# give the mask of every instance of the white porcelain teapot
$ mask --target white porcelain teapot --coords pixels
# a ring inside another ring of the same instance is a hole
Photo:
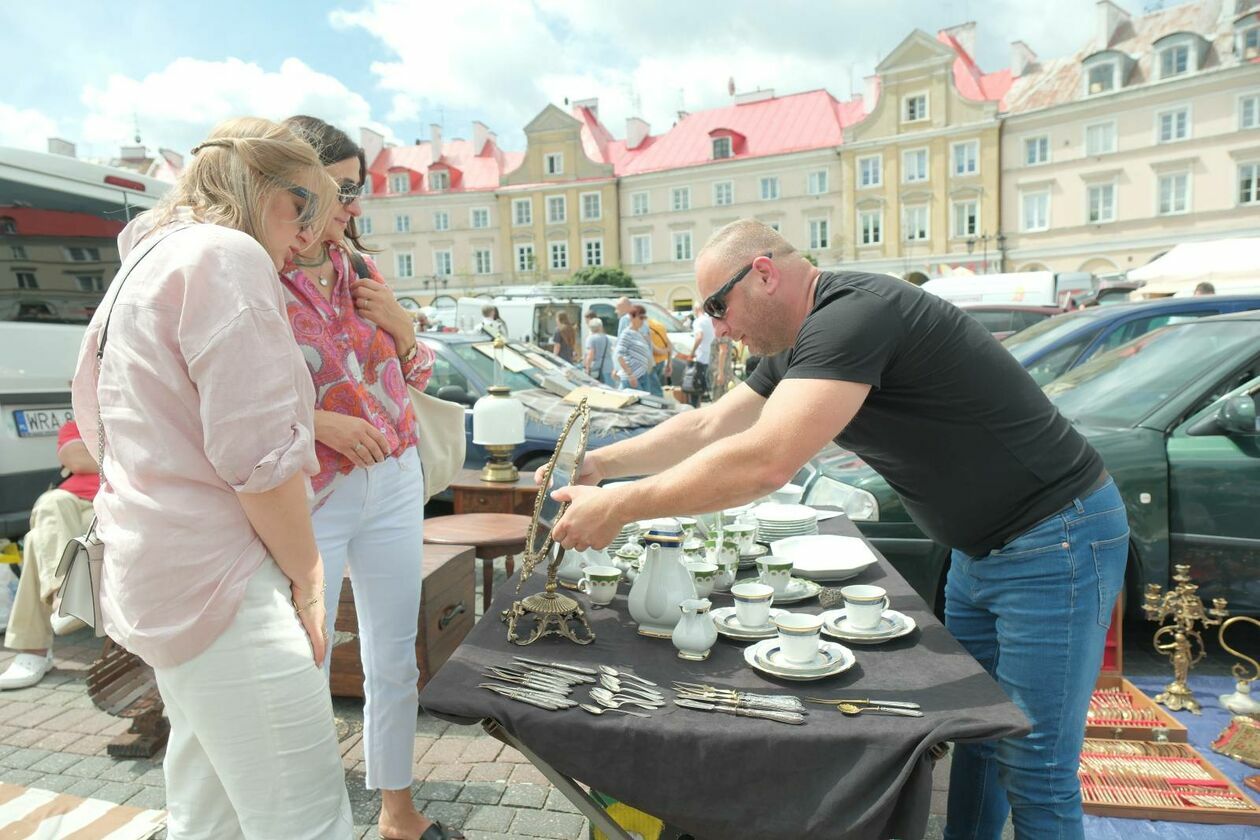
[[[690,573],[681,561],[681,529],[676,520],[670,519],[653,520],[643,539],[646,549],[640,572],[635,580],[628,597],[628,606],[631,617],[638,625],[638,634],[656,638],[670,638],[674,628],[681,618],[680,605],[682,601],[696,598],[695,586]]]

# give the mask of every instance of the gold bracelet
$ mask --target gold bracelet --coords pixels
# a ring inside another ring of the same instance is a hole
[[[300,616],[303,612],[321,602],[324,598],[326,591],[326,580],[321,586],[319,594],[314,596],[300,607],[294,601],[295,613]]]

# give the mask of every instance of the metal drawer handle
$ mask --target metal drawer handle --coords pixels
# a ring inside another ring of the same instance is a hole
[[[459,615],[466,612],[466,607],[462,600],[459,604],[446,607],[438,622],[438,631],[443,630]]]

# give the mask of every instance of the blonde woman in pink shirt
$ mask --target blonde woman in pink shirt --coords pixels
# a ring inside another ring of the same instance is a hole
[[[103,483],[94,503],[105,551],[101,598],[104,629],[114,640],[152,665],[172,728],[164,764],[171,840],[246,838],[250,840],[346,840],[353,828],[327,687],[317,665],[325,653],[324,574],[310,521],[308,474],[316,473],[312,381],[289,327],[277,269],[309,244],[335,204],[336,188],[311,148],[288,129],[266,120],[246,118],[223,123],[197,148],[179,181],[156,208],[130,223],[118,239],[123,263],[87,330],[73,384],[74,411],[90,451],[97,453],[98,427],[104,432]]]
[[[364,732],[365,786],[381,791],[380,836],[386,840],[445,840],[464,836],[418,813],[411,797],[419,674],[415,654],[420,599],[424,492],[415,416],[407,385],[423,389],[432,372],[434,354],[416,339],[411,315],[400,306],[360,244],[353,220],[362,213],[358,198],[366,175],[364,153],[344,132],[315,117],[296,116],[285,122],[319,151],[326,169],[339,186],[339,201],[326,226],[282,274],[289,318],[314,384],[315,434],[320,470],[312,481],[315,492],[314,529],[327,574],[328,629],[331,634],[344,571],[348,566],[353,579],[364,675]]]

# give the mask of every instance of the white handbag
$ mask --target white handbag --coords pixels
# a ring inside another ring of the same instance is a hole
[[[409,386],[410,397],[416,414],[419,440],[419,452],[423,470],[426,502],[434,495],[449,487],[464,462],[466,450],[465,423],[465,408],[461,405],[433,397],[416,388]]]
[[[101,638],[105,635],[100,614],[100,585],[103,562],[104,544],[96,535],[96,518],[94,517],[85,536],[74,538],[65,546],[56,573],[64,580],[59,590],[60,598],[58,613],[61,617],[74,617],[93,628],[96,636]]]

